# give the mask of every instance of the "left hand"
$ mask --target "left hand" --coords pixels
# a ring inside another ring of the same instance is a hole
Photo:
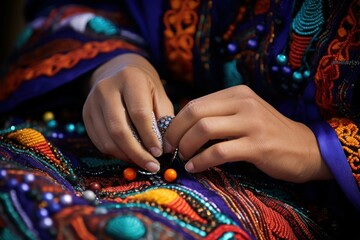
[[[185,166],[186,170],[191,173],[200,172],[212,167],[228,162],[245,161],[253,164],[259,169],[273,178],[299,183],[314,180],[330,179],[332,175],[321,157],[316,138],[311,130],[303,124],[287,118],[253,92],[249,87],[242,85],[226,89],[191,101],[183,108],[173,120],[165,135],[165,152],[173,151],[177,145],[181,158],[188,160]],[[199,151],[209,140],[223,140],[212,145],[201,152]]]

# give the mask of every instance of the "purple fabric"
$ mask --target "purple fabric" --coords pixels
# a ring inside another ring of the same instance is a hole
[[[158,70],[161,71],[162,67],[161,61],[162,57],[162,35],[160,34],[162,25],[163,3],[163,0],[158,0],[148,1],[140,0],[138,1],[130,0],[126,2],[136,22],[140,32],[143,37],[150,46],[151,55],[152,59],[150,59]]]
[[[0,112],[4,112],[9,110],[24,101],[30,99],[48,92],[54,89],[67,83],[72,81],[82,75],[92,70],[103,63],[118,55],[122,53],[132,52],[128,50],[116,50],[109,53],[104,54],[100,54],[95,58],[88,60],[83,60],[78,63],[74,68],[62,70],[59,73],[52,77],[42,76],[32,81],[27,81],[23,82],[19,88],[5,101],[0,101]]]
[[[324,160],[330,169],[339,185],[342,189],[345,194],[352,203],[357,210],[360,210],[360,192],[355,181],[343,150],[337,135],[334,131],[328,124],[323,122],[324,123],[319,123],[311,124],[310,126],[317,138],[320,149],[321,154]]]
[[[218,194],[207,189],[197,180],[188,173],[184,171],[180,172],[179,170],[179,177],[178,182],[183,185],[188,187],[204,195],[205,196],[218,207],[219,207],[222,213],[229,217],[239,225],[250,236],[254,239],[254,235],[253,237],[249,232],[244,229],[246,229],[234,214],[224,201]]]

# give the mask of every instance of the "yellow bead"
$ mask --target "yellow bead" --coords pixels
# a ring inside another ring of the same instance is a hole
[[[177,173],[174,169],[170,168],[168,169],[164,172],[164,178],[166,182],[171,182],[175,181],[177,177]]]
[[[55,118],[53,113],[49,111],[48,111],[44,113],[43,115],[43,119],[46,123],[47,122],[54,119]]]
[[[135,180],[137,174],[135,169],[133,168],[129,168],[131,167],[124,169],[123,174],[124,178],[128,181],[132,181]]]

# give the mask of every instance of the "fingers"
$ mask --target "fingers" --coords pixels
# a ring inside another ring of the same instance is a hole
[[[204,171],[209,168],[223,164],[229,162],[242,161],[253,162],[254,160],[253,158],[255,149],[253,147],[247,139],[248,138],[239,138],[241,139],[236,139],[222,142],[215,144],[206,149],[195,156],[186,163],[185,168],[188,172],[193,173]]]
[[[240,118],[235,115],[224,117],[223,116],[202,118],[191,127],[185,134],[180,141],[179,146],[179,153],[182,158],[187,159],[191,157],[199,151],[203,146],[209,142],[214,141],[218,141],[231,139],[240,137],[245,136],[250,129],[248,122],[248,118]]]
[[[154,90],[142,79],[139,84],[135,87],[125,87],[123,92],[124,100],[127,109],[132,123],[134,126],[140,138],[143,145],[154,157],[158,157],[162,155],[163,151],[162,146],[163,145],[162,138],[158,128],[156,119],[162,116],[167,115],[173,115],[173,110],[172,106],[165,101],[155,101],[152,93]],[[156,117],[154,111],[156,111],[158,115]]]
[[[182,136],[199,120],[206,117],[219,116],[229,116],[235,114],[236,110],[229,101],[224,100],[220,101],[216,99],[209,99],[205,101],[204,99],[198,99],[192,101],[185,106],[177,115],[174,119],[172,123],[169,127],[166,133],[164,138],[164,142],[165,152],[170,152],[174,151],[176,145],[177,147]]]
[[[89,136],[96,146],[104,153],[112,155],[117,158],[122,159],[124,158],[129,159],[137,165],[151,172],[157,172],[159,169],[159,164],[156,159],[153,158],[150,153],[143,149],[142,145],[135,139],[131,131],[127,117],[124,104],[122,101],[119,91],[110,89],[106,81],[103,81],[96,91],[94,91],[92,96],[88,98],[84,108],[84,119]],[[87,109],[91,107],[91,111]]]
[[[129,158],[133,162],[140,167],[152,172],[157,172],[159,169],[159,164],[148,152],[144,150],[142,146],[133,135],[130,126],[129,128],[130,123],[127,118],[125,109],[119,94],[114,94],[119,96],[113,98],[112,105],[104,104],[102,107],[102,112],[103,118],[107,120],[103,122],[106,127],[106,131],[119,150],[126,153]]]
[[[151,94],[151,91],[147,85],[145,80],[141,82],[143,83],[135,88],[125,88],[123,92],[124,92],[124,101],[130,117],[132,123],[135,127],[143,144],[148,151],[155,157],[159,157],[162,153],[162,146],[161,137],[158,132],[155,118],[153,114],[153,102]]]

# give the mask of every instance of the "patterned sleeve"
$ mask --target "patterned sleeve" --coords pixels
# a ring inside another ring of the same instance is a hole
[[[324,55],[320,60],[315,76],[316,92],[316,101],[326,119],[327,124],[320,125],[316,126],[314,131],[317,136],[321,152],[325,160],[340,186],[348,197],[359,210],[360,208],[360,100],[360,53],[359,48],[360,44],[359,39],[360,35],[359,20],[358,16],[360,7],[356,1],[353,1],[346,14],[341,20],[334,37],[330,42]]]
[[[5,74],[0,79],[0,112],[9,110],[28,99],[38,96],[74,80],[115,56],[127,52],[135,52],[147,56],[145,43],[132,19],[128,16],[129,12],[126,8],[125,4],[121,1],[113,5],[94,1],[82,1],[90,4],[62,4],[68,1],[29,1],[26,6],[26,11],[27,22],[16,43],[16,48]]]

